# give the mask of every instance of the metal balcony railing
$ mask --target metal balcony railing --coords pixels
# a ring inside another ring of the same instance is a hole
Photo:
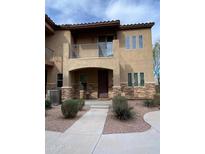
[[[53,56],[54,52],[53,50],[46,47],[45,50],[45,59],[46,63],[53,62],[54,54]]]
[[[112,57],[113,55],[112,44],[114,43],[110,42],[101,42],[99,43],[82,44],[75,44],[71,45],[70,54],[69,53],[71,59],[72,58],[81,58],[98,57]]]

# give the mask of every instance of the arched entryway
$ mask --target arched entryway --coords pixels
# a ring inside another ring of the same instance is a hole
[[[113,70],[104,68],[97,68],[91,67],[93,68],[87,67],[89,68],[85,68],[77,69],[69,71],[70,76],[70,80],[72,89],[72,94],[74,98],[79,98],[83,96],[86,99],[108,98],[112,98],[113,77]]]

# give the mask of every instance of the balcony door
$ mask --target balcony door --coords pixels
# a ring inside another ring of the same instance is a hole
[[[113,55],[112,49],[112,45],[113,37],[112,35],[108,36],[99,36],[98,41],[99,53],[99,57],[108,57]]]

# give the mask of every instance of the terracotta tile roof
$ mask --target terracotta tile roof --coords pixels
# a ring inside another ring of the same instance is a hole
[[[59,25],[55,24],[53,20],[46,14],[45,17],[46,22],[50,24],[54,29],[61,30],[71,30],[86,29],[90,28],[107,27],[115,27],[120,29],[121,30],[129,30],[134,29],[151,28],[154,24],[154,22],[142,23],[132,24],[120,25],[120,20],[103,21],[95,22],[86,23],[72,24],[63,24]]]
[[[154,22],[149,22],[147,23],[130,24],[122,25],[121,24],[120,29],[124,30],[133,29],[149,28],[151,28],[154,24]]]
[[[74,29],[78,29],[91,28],[103,27],[110,26],[118,26],[119,28],[120,24],[120,20],[111,20],[113,21],[108,21],[92,22],[88,23],[72,24],[66,24],[58,25],[58,28],[63,29],[72,29],[70,30]]]

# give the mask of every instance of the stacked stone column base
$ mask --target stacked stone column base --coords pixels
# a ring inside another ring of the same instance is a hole
[[[113,86],[113,97],[116,96],[121,96],[121,87],[119,86]]]
[[[62,87],[61,90],[62,90],[62,94],[61,95],[62,101],[66,101],[65,100],[73,98],[73,88],[71,87]]]
[[[126,84],[121,84],[121,88],[122,94],[129,99],[153,99],[154,96],[156,92],[155,89],[155,83],[145,83],[145,86],[141,86],[143,87],[139,86],[133,87],[133,86],[131,87]]]

